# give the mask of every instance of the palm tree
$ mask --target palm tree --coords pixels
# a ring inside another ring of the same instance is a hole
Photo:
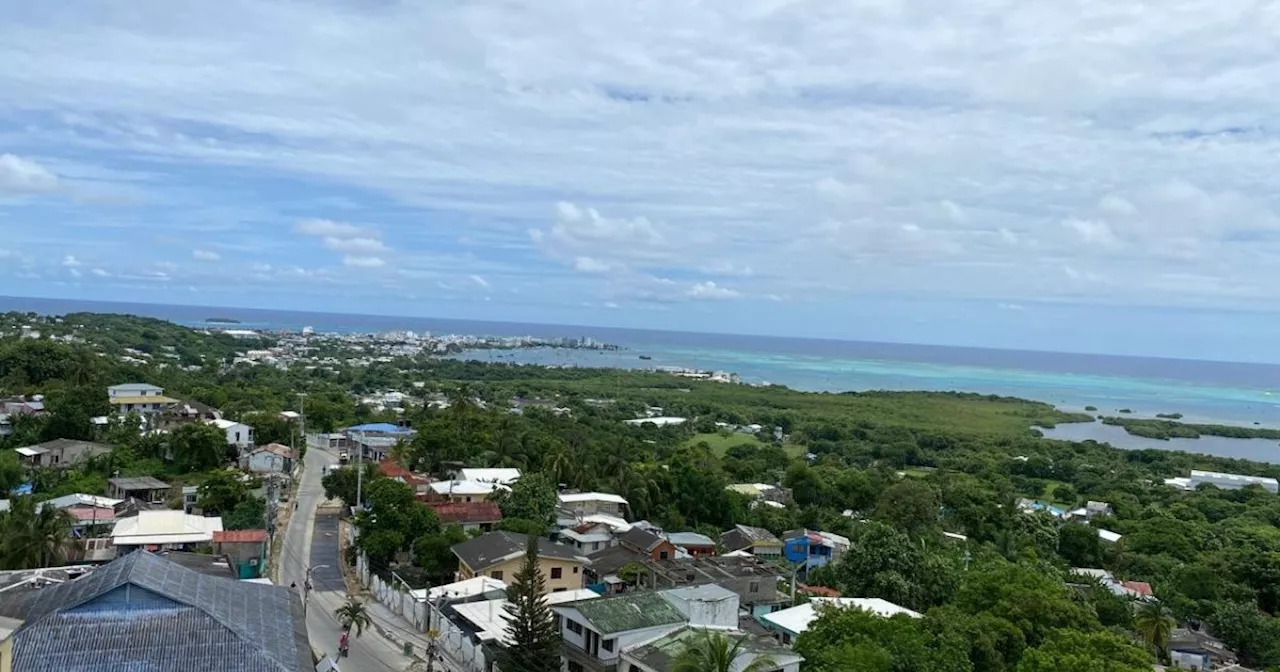
[[[1144,602],[1138,609],[1135,615],[1134,624],[1136,630],[1146,644],[1155,649],[1163,657],[1173,630],[1177,625],[1169,608],[1157,602]]]
[[[3,536],[0,542],[0,569],[27,569],[60,565],[65,563],[72,541],[72,518],[64,511],[51,506],[39,507],[30,496],[13,497],[10,510],[0,521],[0,532]]]
[[[775,661],[767,655],[758,655],[745,666],[737,667],[740,658],[749,657],[754,654],[748,649],[748,637],[731,638],[722,633],[703,629],[693,631],[672,666],[671,672],[765,672],[776,667]]]
[[[334,610],[334,614],[345,628],[353,628],[357,637],[361,635],[364,627],[370,625],[371,619],[364,604],[350,596],[344,605]]]

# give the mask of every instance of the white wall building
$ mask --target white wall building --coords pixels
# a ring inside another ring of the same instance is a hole
[[[905,615],[912,618],[922,618],[919,613],[879,598],[820,598],[814,597],[808,603],[764,615],[760,617],[765,627],[781,634],[783,643],[788,644],[805,631],[812,622],[820,617],[820,605],[835,608],[856,608],[887,618],[899,615]]]
[[[225,419],[207,420],[206,423],[216,426],[225,433],[227,444],[246,451],[254,446],[253,428],[245,424]]]

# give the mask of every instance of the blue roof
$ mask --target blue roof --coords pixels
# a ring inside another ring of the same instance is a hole
[[[14,488],[10,492],[11,495],[19,496],[24,495],[31,495],[33,492],[33,484],[29,483],[24,483]]]
[[[412,433],[413,430],[390,423],[367,423],[346,428],[346,432],[362,432],[392,434],[405,434]]]

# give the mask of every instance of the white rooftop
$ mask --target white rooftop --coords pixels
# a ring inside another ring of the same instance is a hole
[[[435,492],[442,495],[487,495],[495,490],[506,489],[506,486],[497,483],[468,480],[457,480],[453,481],[441,481],[430,483],[429,487]]]
[[[520,479],[521,473],[519,469],[511,468],[465,468],[460,470],[460,479],[468,481],[479,481],[509,485]]]
[[[920,618],[921,614],[879,598],[812,598],[810,602],[805,604],[761,616],[763,620],[793,635],[798,635],[806,630],[809,624],[819,616],[817,605],[825,604],[841,608],[858,608],[886,618],[900,614],[904,614],[912,618]]]
[[[629,531],[632,525],[622,518],[605,514],[592,514],[581,517],[584,523],[600,523],[608,526],[613,529],[615,533],[621,533]]]
[[[453,583],[437,586],[428,590],[422,589],[410,591],[415,600],[425,600],[433,602],[438,599],[452,600],[457,599],[463,599],[495,591],[506,590],[506,584],[499,580],[484,576],[480,576]]]
[[[221,531],[223,526],[221,517],[206,517],[188,514],[180,510],[143,510],[136,515],[117,520],[110,535],[115,546],[126,546],[176,544],[211,542],[215,531]]]
[[[1118,541],[1122,538],[1122,535],[1105,529],[1098,529],[1098,535],[1100,539],[1107,542],[1114,543]]]
[[[231,428],[240,424],[230,420],[224,419],[210,419],[212,420],[206,420],[206,424],[210,424],[224,430]]]
[[[560,502],[565,504],[572,503],[594,501],[606,502],[623,505],[627,505],[628,501],[624,498],[616,494],[596,492],[589,492],[587,493],[581,493],[559,494],[558,498]]]
[[[506,610],[507,599],[497,599],[488,601],[454,604],[453,608],[457,614],[472,623],[477,629],[476,636],[482,641],[498,641],[504,644],[509,643],[506,632],[509,615]],[[546,603],[550,605],[599,598],[600,594],[586,589],[556,592],[546,595]]]

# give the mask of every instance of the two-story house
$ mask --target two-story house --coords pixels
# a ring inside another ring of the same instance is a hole
[[[179,400],[164,396],[162,387],[143,383],[131,383],[110,386],[107,388],[108,394],[108,402],[118,415],[126,415],[131,412],[143,415],[160,414]]]
[[[716,542],[705,535],[692,532],[672,532],[665,535],[666,539],[692,557],[700,557],[716,555],[717,549]]]
[[[255,444],[252,426],[226,419],[205,420],[207,424],[215,426],[225,434],[227,446],[232,446],[243,452],[252,448]]]
[[[848,538],[836,534],[800,529],[785,532],[782,537],[784,545],[783,554],[787,561],[794,564],[802,564],[805,573],[815,568],[823,566],[839,559],[850,547],[851,543]]]
[[[484,575],[502,581],[511,581],[523,562],[528,540],[527,535],[502,530],[488,533],[454,546],[452,550],[459,560],[457,581]],[[574,548],[545,539],[540,539],[538,546],[539,569],[545,579],[547,593],[581,589],[583,585],[582,567],[588,561]]]

